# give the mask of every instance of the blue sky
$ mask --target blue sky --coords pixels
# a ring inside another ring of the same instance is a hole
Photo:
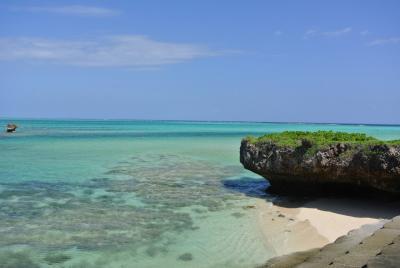
[[[400,124],[400,1],[258,1],[157,1],[0,1],[0,117],[59,118],[103,118],[148,119],[211,120],[371,123]]]

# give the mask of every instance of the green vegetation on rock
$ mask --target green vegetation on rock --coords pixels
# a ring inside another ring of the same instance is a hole
[[[370,195],[375,191],[380,191],[395,194],[400,194],[400,149],[400,140],[384,141],[363,134],[326,131],[316,132],[285,132],[265,135],[258,138],[247,138],[242,141],[240,149],[240,161],[245,168],[267,178],[274,192],[314,192],[319,193],[326,190],[342,192],[348,190],[353,191],[359,189]]]
[[[383,141],[367,135],[362,133],[348,133],[344,132],[324,131],[309,132],[297,131],[283,131],[285,132],[267,134],[260,137],[246,137],[246,140],[254,144],[266,143],[271,142],[276,144],[280,146],[286,146],[294,148],[300,146],[305,140],[314,146],[318,147],[325,146],[332,144],[342,143],[346,144],[359,145],[400,145],[400,140]]]

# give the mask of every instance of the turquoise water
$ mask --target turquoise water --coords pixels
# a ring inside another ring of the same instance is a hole
[[[253,205],[258,198],[273,199],[263,193],[268,184],[260,177],[244,170],[239,162],[239,147],[242,136],[287,130],[333,130],[361,132],[383,139],[400,139],[400,126],[381,126],[318,124],[292,124],[211,122],[123,121],[88,121],[12,120],[21,127],[13,134],[0,133],[0,267],[206,267],[251,267],[264,262],[275,254],[274,245],[264,239],[256,223],[256,212],[245,207]],[[8,120],[0,120],[0,125],[5,126]]]

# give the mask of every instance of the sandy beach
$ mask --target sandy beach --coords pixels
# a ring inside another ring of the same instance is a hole
[[[399,209],[393,204],[385,204],[374,201],[343,199],[336,199],[322,198],[307,202],[298,206],[285,204],[286,205],[279,205],[266,202],[262,199],[257,203],[259,226],[268,243],[274,245],[275,254],[278,256],[287,254],[298,251],[302,251],[314,248],[319,248],[334,241],[339,237],[345,235],[352,230],[357,229],[364,225],[371,224],[378,224],[399,214]]]

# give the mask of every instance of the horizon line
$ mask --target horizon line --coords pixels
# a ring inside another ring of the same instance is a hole
[[[354,125],[377,126],[400,126],[400,123],[364,123],[356,122],[352,123],[334,122],[329,122],[295,121],[258,121],[236,120],[206,120],[184,119],[152,119],[118,118],[73,118],[63,117],[59,118],[43,117],[31,117],[33,118],[25,117],[1,117],[0,115],[0,120],[45,120],[68,121],[144,121],[167,122],[203,122],[226,123],[245,123],[268,124],[303,124],[338,125]]]

